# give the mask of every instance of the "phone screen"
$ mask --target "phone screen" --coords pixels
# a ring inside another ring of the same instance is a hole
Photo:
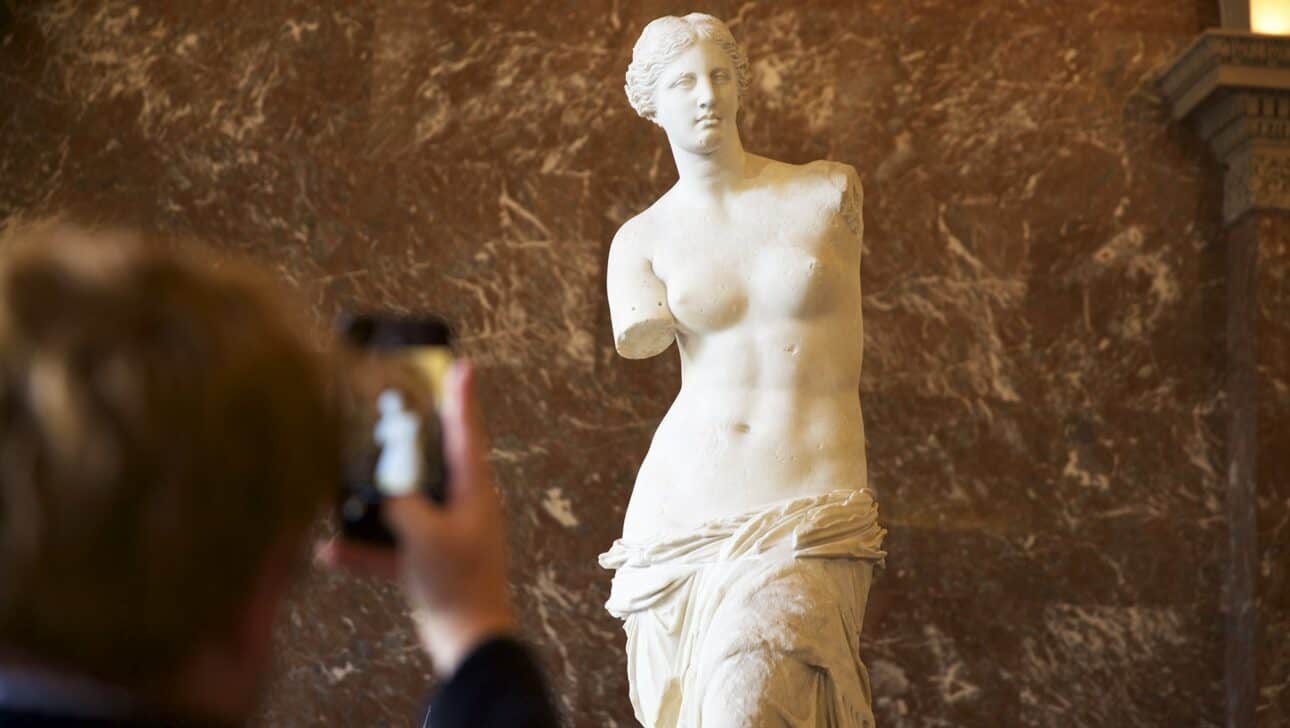
[[[444,502],[447,474],[439,416],[445,399],[445,379],[454,359],[449,327],[438,319],[370,315],[349,319],[342,329],[353,354],[347,385],[348,434],[338,516],[344,538],[378,544],[393,544],[396,540],[381,518],[381,504],[385,497],[420,494],[436,502]]]

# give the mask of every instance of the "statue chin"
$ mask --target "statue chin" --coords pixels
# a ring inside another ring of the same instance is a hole
[[[722,131],[718,129],[708,129],[701,132],[678,146],[693,154],[704,155],[710,155],[719,149],[724,141]]]
[[[696,145],[700,153],[709,154],[715,152],[721,147],[723,140],[723,134],[718,130],[704,131],[700,136]]]

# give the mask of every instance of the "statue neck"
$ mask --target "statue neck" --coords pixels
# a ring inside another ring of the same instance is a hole
[[[677,188],[687,195],[701,195],[707,197],[719,197],[722,192],[738,185],[744,179],[746,154],[738,135],[732,135],[717,149],[708,154],[697,153],[672,146],[674,159],[678,172]]]

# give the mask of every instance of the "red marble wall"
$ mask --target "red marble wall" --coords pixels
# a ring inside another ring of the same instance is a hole
[[[856,164],[866,184],[864,400],[872,473],[889,529],[889,565],[875,585],[864,643],[881,726],[1218,725],[1222,715],[1221,571],[1225,540],[1222,479],[1223,283],[1218,174],[1189,132],[1172,123],[1154,91],[1154,77],[1217,14],[1216,4],[1181,0],[1014,2],[975,0],[712,1],[703,9],[728,19],[751,56],[755,78],[741,124],[749,150],[796,163],[824,157]],[[619,224],[655,199],[676,176],[660,130],[633,115],[620,88],[634,39],[649,18],[694,9],[678,2],[387,2],[54,0],[17,4],[0,47],[0,219],[62,211],[196,236],[262,259],[307,298],[322,323],[347,304],[437,311],[462,323],[464,349],[480,363],[496,464],[513,530],[515,597],[573,725],[631,725],[619,625],[602,611],[610,580],[595,558],[616,537],[637,466],[679,382],[675,354],[637,363],[615,357],[602,286],[608,243]],[[391,588],[318,573],[299,589],[282,636],[281,675],[260,718],[263,725],[406,725],[432,678]],[[1286,530],[1273,510],[1266,511],[1273,541]]]
[[[1290,725],[1290,455],[1286,450],[1290,437],[1290,213],[1258,213],[1250,223],[1258,253],[1254,290],[1257,312],[1254,329],[1256,347],[1258,440],[1257,445],[1258,515],[1260,638],[1257,649],[1258,725]]]

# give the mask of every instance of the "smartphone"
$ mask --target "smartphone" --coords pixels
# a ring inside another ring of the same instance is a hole
[[[382,520],[382,504],[386,497],[419,494],[441,505],[445,501],[448,470],[444,455],[439,414],[444,400],[446,376],[454,360],[452,328],[443,320],[430,316],[416,317],[371,313],[343,316],[337,324],[351,362],[345,387],[348,431],[337,514],[343,538],[374,545],[394,546],[397,539]]]

